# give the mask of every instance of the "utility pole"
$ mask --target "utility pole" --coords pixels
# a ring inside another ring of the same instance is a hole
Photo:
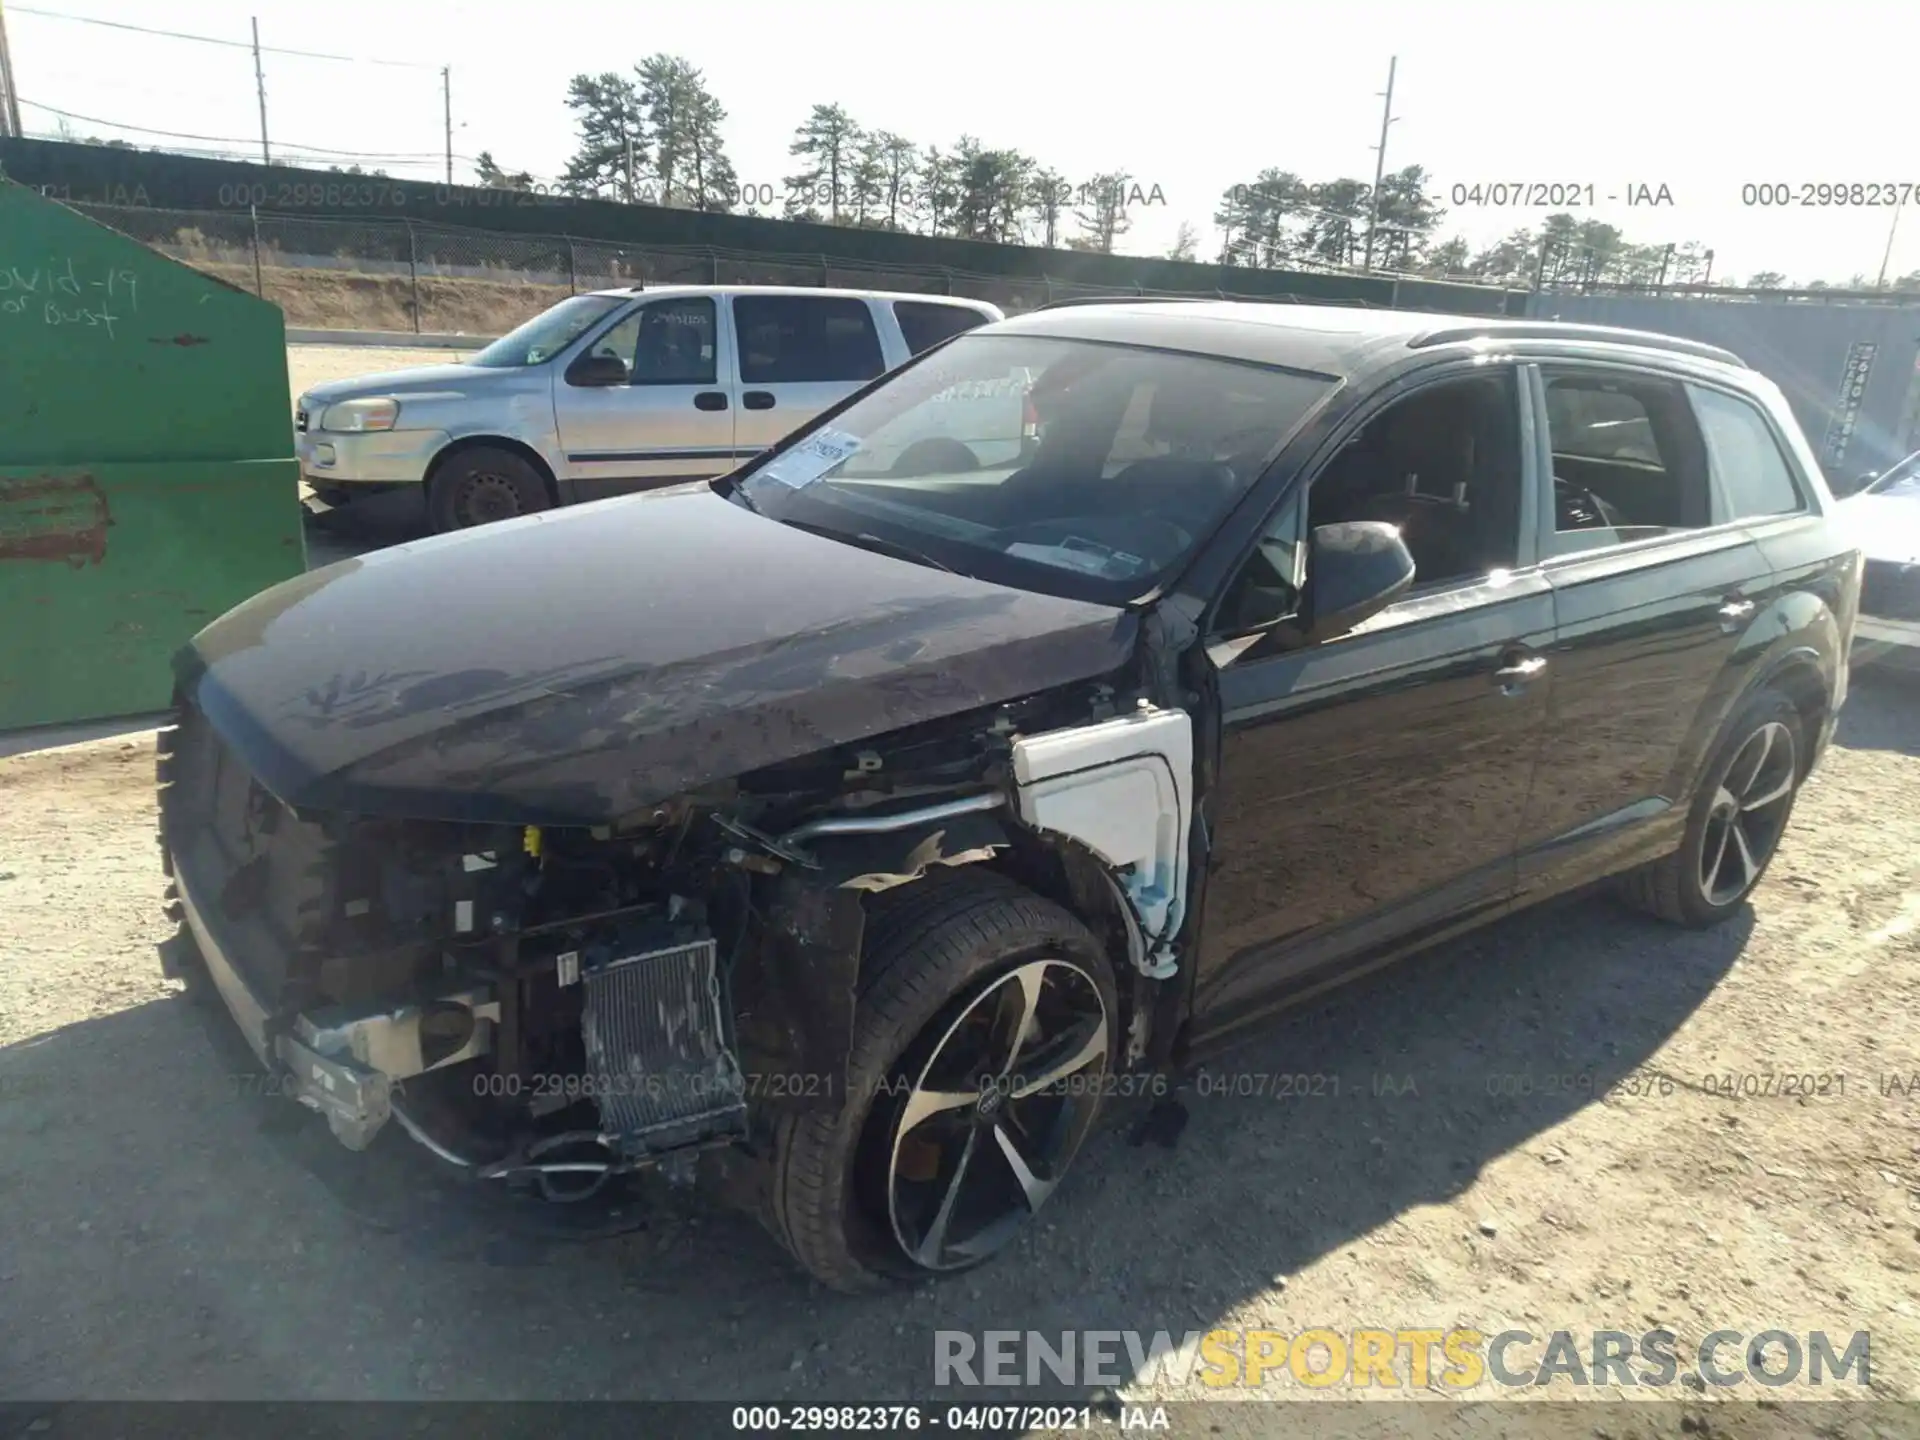
[[[1884,289],[1901,209],[1904,203],[1905,195],[1904,189],[1896,201],[1875,289]],[[5,43],[4,32],[0,30],[0,85],[10,90],[5,72]]]
[[[1377,149],[1376,172],[1370,199],[1370,210],[1363,262],[1363,270],[1371,272],[1380,204],[1380,187],[1383,179],[1388,129],[1394,119],[1392,112],[1392,97],[1398,56],[1390,57],[1389,71],[1379,142]]]
[[[257,17],[252,17],[252,45],[257,87],[263,163],[271,165],[268,135],[266,100]]]
[[[20,115],[3,12],[0,8],[0,137],[23,137],[24,131]]]
[[[445,165],[446,183],[450,186],[453,182],[452,131],[450,93],[450,66],[442,66],[443,92],[443,103],[445,138]]]
[[[634,204],[635,186],[635,160],[633,138],[629,132],[625,138],[625,203]]]

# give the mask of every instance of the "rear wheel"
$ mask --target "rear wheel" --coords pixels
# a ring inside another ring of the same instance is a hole
[[[552,501],[544,478],[528,460],[510,451],[493,447],[475,447],[456,454],[442,464],[430,483],[428,499],[429,518],[434,530],[442,533],[508,519],[550,508]]]
[[[1695,800],[1679,851],[1626,877],[1622,891],[1628,902],[1669,922],[1696,928],[1715,924],[1731,915],[1749,896],[1772,859],[1787,824],[1804,770],[1804,722],[1792,700],[1770,688],[1750,699],[1727,726]]]
[[[815,1278],[838,1290],[858,1290],[972,1268],[1000,1252],[1054,1193],[1096,1117],[1118,1027],[1115,989],[1109,966],[1093,936],[1068,912],[996,875],[937,875],[877,898],[871,907],[849,1076],[850,1101],[839,1113],[784,1118],[776,1140],[770,1219],[777,1237]]]

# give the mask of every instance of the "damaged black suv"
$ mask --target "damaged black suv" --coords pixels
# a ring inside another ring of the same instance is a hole
[[[734,1179],[807,1271],[841,1289],[967,1267],[993,1255],[1051,1195],[1104,1102],[1145,1092],[1288,1001],[1523,905],[1610,876],[1642,908],[1687,926],[1727,917],[1759,881],[1843,701],[1861,565],[1779,391],[1725,351],[1628,331],[1318,307],[1139,302],[1046,310],[964,334],[878,381],[724,480],[524,518],[344,562],[265,592],[208,627],[179,657],[179,717],[160,745],[162,842],[183,931],[166,950],[169,972],[217,991],[262,1062],[354,1148],[390,1122],[469,1175],[569,1199],[644,1166],[687,1176],[702,1157]]]

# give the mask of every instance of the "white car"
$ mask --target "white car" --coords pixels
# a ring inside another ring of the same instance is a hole
[[[1882,662],[1920,670],[1920,451],[1872,479],[1862,490],[1840,502],[1840,510],[1866,557],[1859,612],[1852,654],[1856,662]]]
[[[570,297],[464,360],[322,384],[301,397],[295,410],[296,447],[303,476],[319,500],[334,507],[375,491],[421,486],[435,530],[453,530],[581,500],[723,475],[885,372],[957,334],[1004,318],[997,306],[968,298],[813,288],[675,286],[610,290]],[[970,427],[994,435],[1019,431],[1020,393],[954,397]]]

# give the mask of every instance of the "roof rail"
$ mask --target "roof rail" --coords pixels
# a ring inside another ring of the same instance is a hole
[[[1740,368],[1751,368],[1740,356],[1729,350],[1702,342],[1663,334],[1627,328],[1581,324],[1570,322],[1495,321],[1478,325],[1464,325],[1421,333],[1408,341],[1409,348],[1421,348],[1480,339],[1560,339],[1629,345],[1665,350],[1713,360]]]
[[[1041,310],[1088,305],[1147,303],[1195,303],[1218,300],[1216,296],[1193,295],[1189,296],[1149,295],[1116,295],[1111,296],[1077,297],[1049,301],[1035,308]]]

